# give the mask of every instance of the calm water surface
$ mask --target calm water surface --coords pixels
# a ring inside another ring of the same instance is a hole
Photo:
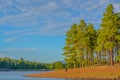
[[[3,72],[0,72],[0,80],[84,80],[82,79],[67,79],[53,78],[36,78],[26,77],[22,76],[26,74],[36,73],[40,73],[43,71],[7,71]]]

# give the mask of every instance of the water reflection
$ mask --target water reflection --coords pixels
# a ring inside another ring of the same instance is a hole
[[[0,80],[83,80],[83,79],[70,79],[71,78],[63,79],[63,78],[32,78],[32,77],[26,77],[22,75],[25,75],[25,74],[32,74],[32,73],[41,73],[42,71],[5,71],[5,72],[0,72]],[[86,80],[84,79],[84,80]]]
[[[74,79],[66,78],[67,79],[59,78],[35,78],[29,77],[25,77],[22,75],[36,73],[40,73],[44,71],[6,71],[4,72],[0,72],[0,80],[91,80],[89,79],[77,79],[79,78]]]

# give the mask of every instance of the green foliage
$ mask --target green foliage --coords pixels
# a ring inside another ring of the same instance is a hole
[[[4,57],[6,58],[0,58],[0,68],[13,69],[50,69],[46,66],[48,66],[48,64],[36,62],[30,62],[32,61],[25,60],[22,58],[21,58],[18,60],[12,59],[8,57]]]
[[[59,61],[51,63],[42,63],[34,61],[33,62],[31,61],[25,60],[22,58],[19,59],[19,60],[8,58],[10,57],[6,57],[4,58],[0,58],[0,69],[44,69],[42,70],[50,69],[48,70],[57,69],[64,69],[65,65],[61,62]]]
[[[113,9],[114,9],[111,3],[106,9],[105,13],[103,15],[101,26],[99,31],[100,33],[99,32],[97,42],[99,43],[97,43],[99,48],[102,50],[105,49],[103,50],[108,50],[110,53],[110,57],[111,61],[110,59],[110,64],[113,65],[113,59],[114,53],[113,52],[114,48],[118,47],[118,42],[120,41],[118,37],[119,36],[120,36],[119,32],[120,30],[119,31],[120,27],[119,29],[120,24],[120,20],[118,14],[116,13],[114,13]]]
[[[54,62],[53,65],[54,65],[54,69],[64,69],[64,64],[62,62],[58,61],[59,62]]]
[[[79,66],[81,65],[85,65],[88,61],[88,55],[87,54],[91,55],[92,58],[92,53],[95,47],[96,38],[97,36],[96,37],[96,32],[94,28],[93,24],[89,23],[88,26],[83,19],[82,19],[79,24],[76,24],[72,25],[72,27],[67,31],[66,36],[66,46],[64,46],[64,53],[63,55],[65,56],[65,60],[66,62],[74,64],[74,69],[78,63],[80,63]],[[85,53],[88,51],[89,51],[89,53]],[[85,57],[86,55],[87,57]]]
[[[63,55],[65,56],[65,60],[69,65],[71,64],[73,68],[74,65],[74,69],[79,63],[79,67],[82,67],[97,64],[108,64],[112,65],[115,63],[112,61],[116,61],[116,58],[119,62],[119,58],[118,49],[120,49],[120,12],[116,13],[114,11],[113,5],[111,4],[109,4],[106,9],[106,10],[103,15],[102,21],[99,29],[98,30],[98,31],[95,30],[93,24],[89,23],[90,24],[86,24],[84,20],[82,19],[79,24],[73,24],[70,29],[66,32],[66,44],[63,49],[64,51]]]

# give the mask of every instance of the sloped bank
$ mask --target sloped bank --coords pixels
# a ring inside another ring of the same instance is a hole
[[[116,67],[104,66],[98,66],[96,67],[89,67],[77,69],[70,69],[66,72],[65,70],[59,70],[47,72],[34,74],[30,74],[24,75],[28,77],[43,78],[83,78],[92,79],[107,80],[120,80],[120,67]]]

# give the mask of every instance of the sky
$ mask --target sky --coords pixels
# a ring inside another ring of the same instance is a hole
[[[47,62],[62,61],[64,60],[64,56],[62,55],[63,51],[63,49],[62,49],[65,45],[65,32],[70,28],[73,23],[75,23],[79,24],[80,20],[80,19],[84,19],[86,23],[93,23],[96,30],[97,28],[98,30],[101,20],[102,16],[108,4],[113,4],[115,13],[120,11],[120,0],[0,0],[0,57],[9,57],[14,59],[18,59],[22,57],[27,60],[34,61]]]

